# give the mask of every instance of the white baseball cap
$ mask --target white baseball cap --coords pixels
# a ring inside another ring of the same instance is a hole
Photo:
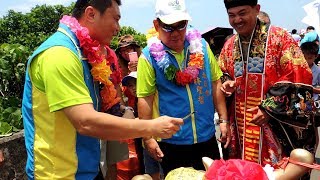
[[[188,14],[184,0],[157,0],[156,5],[156,18],[159,18],[163,23],[168,24],[173,24],[177,22],[185,20],[190,21],[191,19],[190,15]]]
[[[127,86],[130,79],[136,79],[137,77],[137,73],[138,72],[135,71],[131,72],[126,76],[122,79],[122,84],[123,86]]]

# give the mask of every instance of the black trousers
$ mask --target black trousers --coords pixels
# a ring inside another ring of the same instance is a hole
[[[164,154],[161,164],[165,176],[172,170],[181,167],[193,167],[194,169],[201,170],[205,170],[205,169],[202,163],[202,157],[209,157],[213,159],[220,159],[220,155],[217,143],[216,138],[214,135],[211,139],[205,142],[189,145],[179,145],[171,144],[163,142],[159,142],[159,145],[161,149]]]

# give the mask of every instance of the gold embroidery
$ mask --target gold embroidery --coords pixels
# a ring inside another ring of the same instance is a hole
[[[203,87],[201,86],[197,86],[197,91],[201,96],[203,93],[202,90],[203,92]]]
[[[200,104],[204,104],[204,97],[203,96],[199,96],[198,100]]]
[[[205,79],[207,79],[207,75],[203,72],[202,77]]]
[[[208,82],[206,80],[204,83],[204,87],[207,88],[208,86]]]
[[[195,84],[200,85],[201,83],[201,81],[199,77],[197,77]]]
[[[209,90],[206,90],[205,93],[208,97],[210,94]]]

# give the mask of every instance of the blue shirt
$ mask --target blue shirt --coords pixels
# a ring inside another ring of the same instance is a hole
[[[312,74],[313,77],[312,84],[315,88],[316,87],[320,88],[320,68],[315,64],[313,64],[312,68],[311,66]],[[315,94],[313,95],[314,99],[314,100],[318,100],[319,98],[319,94]]]

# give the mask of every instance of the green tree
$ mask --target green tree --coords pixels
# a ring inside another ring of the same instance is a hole
[[[138,32],[133,28],[129,26],[125,26],[121,27],[120,31],[117,37],[113,38],[113,39],[110,46],[112,49],[116,49],[118,46],[119,37],[124,36],[122,35],[127,35],[129,34],[133,36],[134,38],[138,43],[141,47],[145,47],[147,44],[146,36],[143,34]]]
[[[9,11],[7,15],[0,19],[0,136],[22,128],[21,103],[25,74],[26,63],[28,58],[35,49],[52,34],[56,31],[61,17],[66,14],[70,14],[74,4],[67,7],[60,5],[51,6],[43,5],[32,8],[30,12],[25,14],[11,10]],[[131,27],[123,26],[118,36],[114,38],[110,46],[115,49],[118,45],[118,38],[123,35],[128,34],[133,35],[137,42],[143,47],[146,45],[146,38],[144,34],[139,33]]]
[[[5,43],[0,46],[0,135],[6,134],[12,131],[23,128],[22,123],[21,110],[20,112],[21,104],[21,100],[23,89],[25,69],[25,62],[29,54],[28,48],[18,44],[7,44]]]
[[[71,12],[72,5],[65,7],[61,5],[50,6],[46,5],[40,5],[42,6],[37,6],[31,9],[31,12],[24,14],[10,10],[7,15],[0,19],[0,44],[5,43],[17,43],[26,46],[32,50],[39,46],[43,41],[56,31],[59,23],[59,19],[65,14],[70,14]]]

